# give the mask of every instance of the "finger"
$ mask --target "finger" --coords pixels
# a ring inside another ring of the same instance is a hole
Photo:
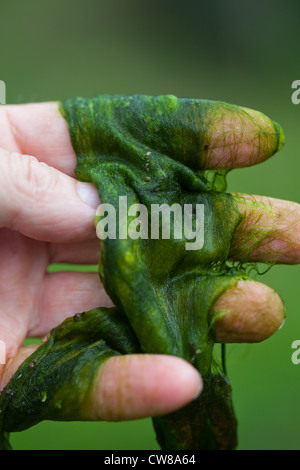
[[[204,134],[204,147],[203,168],[222,169],[239,168],[251,166],[257,164],[266,160],[281,149],[284,144],[285,137],[283,131],[279,125],[262,113],[251,109],[222,103],[215,106],[211,106],[207,120],[209,124]]]
[[[286,201],[260,196],[252,196],[240,194],[233,194],[235,200],[241,215],[241,221],[235,233],[232,243],[230,255],[232,259],[243,261],[243,262],[252,261],[273,263],[298,264],[300,260],[300,205],[294,202]]]
[[[263,284],[253,281],[239,281],[236,288],[227,290],[218,300],[210,314],[217,314],[216,330],[218,342],[258,342],[268,338],[280,327],[284,318],[284,308],[281,300],[274,290]],[[90,310],[97,307],[112,307],[113,303],[101,284],[98,274],[94,273],[57,273],[47,275],[42,291],[38,314],[39,322],[35,321],[29,331],[29,335],[33,337],[40,337],[46,335],[58,324],[77,313]]]
[[[230,288],[218,299],[210,313],[215,316],[215,323],[216,341],[223,343],[254,343],[266,340],[278,330],[284,321],[284,308],[281,300],[277,293],[269,287],[256,281],[239,281],[236,287]]]
[[[101,420],[113,421],[137,419],[169,413],[184,406],[201,394],[203,386],[200,376],[194,367],[180,358],[164,355],[128,355],[119,357],[113,357],[104,363],[95,382],[93,393],[93,406],[85,410],[86,416],[95,420]]]
[[[150,108],[146,108],[136,125],[138,134],[145,126],[145,115],[150,116],[154,109],[151,103],[160,98],[163,107],[161,124],[163,135],[161,139],[158,131],[154,141],[154,150],[163,151],[160,147],[168,140],[168,148],[172,153],[172,157],[196,169],[215,168],[238,168],[252,165],[266,160],[282,147],[284,140],[284,134],[279,125],[260,112],[246,108],[215,101],[179,99],[173,97],[178,104],[176,113],[172,106],[168,106],[169,97],[149,98]],[[0,137],[0,145],[8,150],[32,155],[51,166],[73,177],[76,164],[76,158],[72,147],[66,122],[59,112],[59,102],[18,105],[1,107],[0,129],[5,137]],[[130,127],[132,116],[125,116],[125,124]],[[114,96],[111,100],[113,105]]]
[[[6,354],[8,358],[17,351],[25,338],[30,324],[31,318],[34,318],[37,308],[37,300],[44,273],[48,264],[48,257],[43,243],[34,241],[28,238],[22,236],[17,232],[5,229],[0,229],[0,257],[1,261],[0,270],[0,340],[4,342],[6,346]]]
[[[100,257],[101,248],[99,239],[95,235],[95,239],[86,240],[82,242],[78,243],[51,244],[50,249],[50,263],[64,263],[81,264],[98,265]]]
[[[48,254],[44,243],[35,241],[21,235],[17,232],[6,229],[0,229],[0,257],[1,261],[0,278],[0,340],[6,344],[6,356],[11,357],[19,348],[27,336],[43,336],[68,316],[100,306],[113,306],[104,290],[97,273],[90,273],[68,272],[45,274],[49,263]]]
[[[39,299],[38,310],[29,328],[29,336],[34,337],[40,337],[46,335],[55,327],[67,318],[79,313],[88,311],[98,307],[111,307],[114,305],[106,293],[97,273],[68,272],[48,273],[45,277],[39,293]]]
[[[0,146],[11,152],[16,152],[34,156],[40,160],[70,176],[74,176],[74,171],[76,164],[76,157],[72,147],[66,122],[62,117],[59,111],[59,104],[56,102],[48,102],[44,103],[36,103],[20,105],[7,105],[0,108]]]
[[[199,396],[203,388],[202,379],[194,367],[180,358],[165,355],[127,355],[108,359],[101,367],[93,388],[92,401],[88,400],[84,410],[80,410],[81,419],[90,420],[104,420],[109,421],[132,420],[169,413],[184,406]],[[37,345],[23,347],[15,356],[11,358],[5,366],[0,366],[0,391],[5,387],[22,362],[33,353]]]
[[[284,318],[284,308],[281,300],[274,290],[263,284],[253,281],[239,281],[237,287],[227,290],[218,300],[210,314],[217,314],[216,330],[218,342],[258,342],[268,338],[280,327]],[[50,274],[46,276],[42,290],[37,317],[39,321],[34,320],[28,334],[33,337],[40,337],[46,335],[57,325],[67,318],[84,311],[88,311],[97,307],[112,307],[113,303],[101,284],[98,274],[94,273],[63,272]]]
[[[109,151],[115,158],[122,158],[127,149],[130,154],[135,153],[137,159],[149,154],[154,163],[158,155],[166,155],[196,170],[211,168],[227,169],[248,166],[266,160],[282,147],[284,140],[283,132],[278,124],[259,112],[242,107],[214,101],[194,99],[184,99],[169,95],[152,97],[143,95],[124,96],[112,95],[101,95],[90,99],[80,98],[68,100],[62,104],[63,114],[67,120],[74,149],[80,155],[94,152]]]
[[[90,238],[95,238],[95,228],[94,223],[95,209],[99,203],[98,193],[93,186],[87,183],[79,183],[74,179],[30,156],[10,153],[5,150],[0,150],[1,167],[0,180],[0,196],[1,204],[0,227],[7,227],[17,231],[29,237],[44,241],[61,242],[80,241]]]

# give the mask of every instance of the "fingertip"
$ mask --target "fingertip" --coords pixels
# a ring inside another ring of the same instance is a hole
[[[264,341],[274,334],[282,326],[285,316],[284,307],[280,296],[270,287],[258,282],[250,280],[245,281],[241,279],[235,287],[227,290],[218,300],[214,306],[211,313],[217,315],[215,326],[216,341],[223,343],[254,343]]]
[[[76,184],[76,189],[79,196],[85,204],[95,209],[100,205],[100,200],[98,192],[95,186],[91,183],[89,183],[77,181]]]
[[[130,355],[110,358],[102,367],[93,391],[93,419],[103,419],[109,421],[131,420],[166,414],[181,408],[199,396],[203,387],[202,380],[198,372],[193,366],[182,359],[174,356],[143,354],[139,355]]]
[[[241,168],[251,166],[259,163],[265,161],[281,149],[284,143],[284,134],[282,128],[275,122],[263,113],[249,108],[225,103],[213,103],[209,113],[209,124],[206,138],[208,145],[205,166],[207,168],[219,169]]]
[[[271,157],[283,147],[285,140],[284,132],[281,126],[275,121],[260,111],[255,110],[244,107],[242,108],[249,119],[249,128],[253,133],[254,141],[252,142],[260,145],[253,145],[252,154],[257,157],[257,162],[253,159],[253,163],[259,163]]]

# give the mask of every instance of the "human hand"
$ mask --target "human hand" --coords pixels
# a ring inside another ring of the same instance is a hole
[[[94,221],[95,207],[100,203],[97,194],[90,185],[76,182],[74,175],[76,160],[70,141],[66,124],[60,114],[56,103],[0,107],[1,153],[0,198],[2,208],[0,217],[1,237],[0,255],[2,262],[0,273],[1,286],[0,291],[2,310],[0,318],[0,338],[7,344],[8,364],[2,367],[0,389],[8,382],[10,376],[35,347],[19,349],[26,336],[40,337],[46,334],[66,317],[100,306],[112,306],[111,302],[101,285],[97,273],[45,273],[49,264],[55,262],[96,264],[99,259],[99,241],[95,235]],[[102,367],[94,387],[95,406],[101,419],[131,419],[168,413],[183,406],[201,392],[202,384],[198,373],[190,364],[176,357],[153,355],[133,355],[109,359]],[[298,204],[261,197],[240,196],[240,208],[246,214],[236,233],[232,246],[232,258],[239,259],[247,243],[249,230],[258,229],[263,236],[260,244],[250,252],[248,260],[269,260],[273,255],[273,250],[281,253],[278,261],[290,264],[299,263],[300,245],[296,235],[300,212]],[[243,342],[264,340],[277,330],[283,319],[283,308],[280,298],[272,289],[254,281],[240,281],[235,289],[228,290],[218,301],[213,310],[229,312],[216,323],[217,339],[223,342]],[[263,161],[273,153],[277,138],[269,121],[264,122],[258,113],[255,119],[246,121],[242,129],[237,127],[235,122],[228,123],[220,122],[221,129],[229,125],[228,143],[213,141],[220,134],[216,129],[209,146],[215,150],[207,155],[206,168],[242,167]],[[266,145],[254,146],[262,127],[265,132]],[[277,229],[270,240],[268,229],[276,219]],[[88,205],[79,198],[78,190],[86,194]]]

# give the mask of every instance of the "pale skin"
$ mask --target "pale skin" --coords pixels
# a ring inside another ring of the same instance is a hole
[[[73,272],[46,273],[48,265],[55,262],[82,264],[97,264],[100,256],[100,244],[97,238],[94,223],[95,209],[99,203],[97,192],[92,185],[77,182],[74,173],[76,158],[70,140],[66,123],[58,111],[58,103],[0,106],[0,260],[0,338],[7,346],[7,364],[0,366],[0,391],[4,387],[19,365],[37,346],[20,347],[26,337],[42,337],[69,316],[101,306],[113,306],[100,282],[98,274]],[[87,419],[119,420],[140,418],[168,413],[184,406],[201,393],[202,381],[197,371],[189,364],[180,358],[158,355],[132,355],[109,359],[101,368],[94,387],[94,404]],[[278,295],[270,288],[258,282],[240,281],[236,288],[227,291],[217,302],[212,312],[225,312],[216,325],[217,340],[224,342],[257,342],[268,338],[280,327],[284,316],[282,303]],[[269,238],[267,229],[263,242],[254,247],[248,260],[257,261],[271,259],[276,250],[278,263],[295,264],[300,263],[300,206],[296,203],[257,196],[240,195],[240,209],[247,215],[238,230],[232,245],[232,258],[239,259],[241,246],[255,225],[263,229],[276,221],[276,230]],[[241,157],[232,159],[227,145],[220,166],[237,168],[258,163],[269,157],[268,153],[256,155],[255,149],[241,148]],[[207,161],[208,168],[212,165]]]

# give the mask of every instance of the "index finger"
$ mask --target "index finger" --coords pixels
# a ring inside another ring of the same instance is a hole
[[[155,146],[158,141],[158,151],[162,150],[160,142],[170,150],[170,156],[195,169],[226,169],[250,166],[266,160],[281,148],[284,142],[284,135],[280,126],[260,112],[246,108],[221,102],[206,100],[182,99],[169,96],[147,97],[149,104],[156,102],[162,103],[160,118],[155,114],[160,127],[153,141]],[[73,177],[76,164],[76,157],[71,142],[67,124],[59,110],[59,101],[21,105],[0,106],[0,147],[21,153],[31,155]],[[129,122],[130,114],[122,116],[122,126],[132,129],[138,129],[138,137],[153,133],[149,121],[150,106],[146,106],[143,113],[133,125]],[[106,97],[117,110],[119,95]],[[91,130],[87,127],[84,131],[88,136]],[[100,119],[98,132],[101,133]],[[91,100],[84,100],[90,105]]]
[[[12,152],[17,152],[21,154],[30,155],[70,176],[74,177],[74,171],[76,164],[76,156],[71,143],[67,125],[64,119],[59,112],[59,102],[47,102],[43,103],[32,103],[20,105],[6,105],[0,107],[0,147]]]

